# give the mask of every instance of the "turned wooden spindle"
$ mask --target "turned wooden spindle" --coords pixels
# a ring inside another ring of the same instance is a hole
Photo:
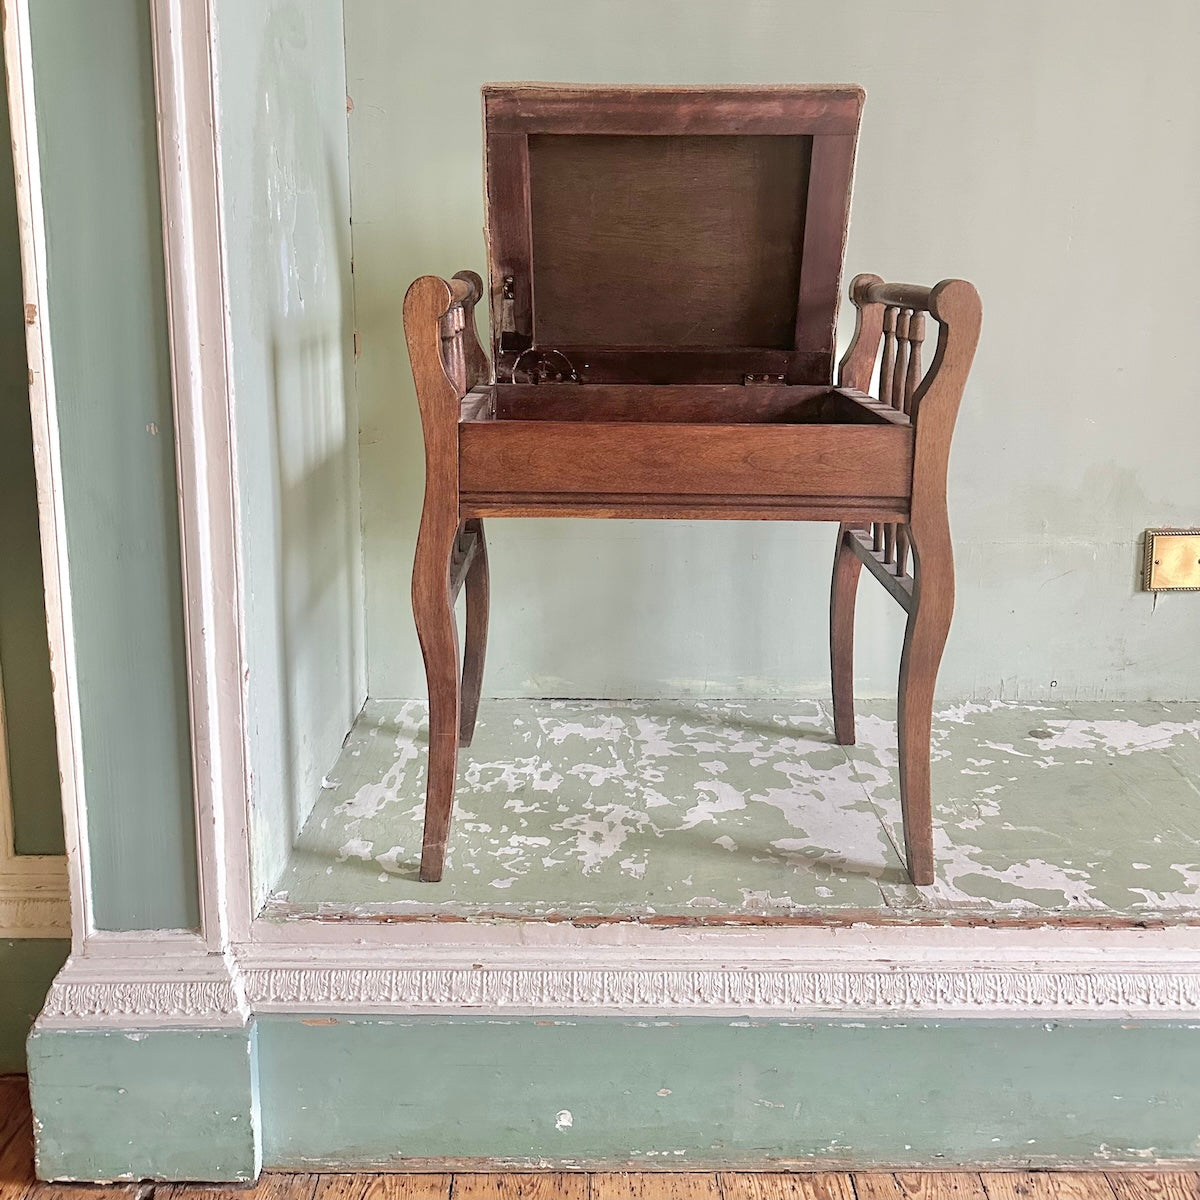
[[[921,380],[921,369],[922,345],[925,335],[925,315],[921,312],[913,312],[908,327],[908,360],[904,391],[903,411],[907,414],[911,413],[912,398]]]
[[[892,392],[896,351],[898,308],[889,306],[885,310],[883,322],[883,350],[880,370],[879,397],[884,404],[893,405]]]
[[[890,305],[885,308],[883,317],[882,352],[879,377],[879,398],[886,406],[896,407],[895,395],[896,369],[898,346],[898,320],[901,309]],[[886,562],[894,537],[894,532],[888,523],[875,523],[872,528],[872,544],[875,551],[884,553]]]
[[[905,384],[908,368],[909,333],[911,318],[911,311],[907,309],[899,309],[896,322],[895,355],[892,384],[890,390],[890,402],[893,409],[900,410],[904,408]]]
[[[899,522],[896,527],[896,574],[899,578],[907,573],[909,546],[909,538],[908,525]]]

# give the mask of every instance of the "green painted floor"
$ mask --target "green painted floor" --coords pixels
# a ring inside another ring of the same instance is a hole
[[[919,889],[909,884],[902,865],[893,707],[860,704],[857,747],[834,745],[828,706],[815,702],[485,700],[473,745],[460,756],[459,793],[443,883],[417,881],[425,768],[424,705],[410,701],[370,701],[350,733],[267,909],[280,916],[301,908],[416,913],[542,915],[801,915],[866,910],[923,920],[977,914],[1025,919],[1042,914],[1200,919],[1200,704],[963,704],[937,713],[934,736],[935,841],[939,882]]]

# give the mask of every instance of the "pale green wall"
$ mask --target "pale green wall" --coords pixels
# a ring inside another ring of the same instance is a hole
[[[223,180],[231,321],[248,674],[255,889],[260,899],[278,873],[365,694],[363,652],[356,414],[352,399],[349,188],[341,4],[320,0],[219,0],[217,10]]]
[[[12,156],[0,151],[0,565],[0,676],[3,680],[7,741],[16,848],[20,854],[63,854],[63,835],[44,601],[25,340],[21,264]],[[0,148],[10,144],[7,104],[0,104]]]
[[[0,1069],[0,1075],[11,1072],[23,1072],[26,1067],[26,1038],[54,977],[63,964],[70,949],[69,941],[54,939],[0,939]]]
[[[536,1165],[618,1163],[683,1170],[706,1164],[763,1166],[781,1162],[865,1166],[1134,1164],[1195,1157],[1200,1099],[1200,1031],[1182,1022],[839,1020],[753,1021],[741,1017],[673,1019],[461,1017],[291,1019],[277,1016],[258,1019],[264,1165],[302,1170],[400,1166],[399,1156],[459,1159],[484,1156]]]
[[[453,7],[360,0],[345,6],[358,327],[364,337],[359,380],[371,694],[421,696],[425,685],[407,597],[423,482],[422,441],[401,332],[401,297],[415,275],[484,267],[479,84],[491,80],[654,82],[859,82],[868,89],[846,268],[922,283],[957,274],[976,281],[985,302],[984,339],[959,421],[949,491],[959,559],[959,607],[940,681],[944,697],[1194,698],[1200,695],[1200,594],[1152,597],[1135,589],[1139,531],[1153,525],[1200,521],[1192,370],[1195,308],[1182,290],[1200,267],[1195,198],[1200,182],[1200,98],[1192,77],[1200,52],[1200,19],[1191,0],[1136,6],[1117,0],[1018,0],[1004,5],[797,0],[511,0],[466,0]],[[505,695],[828,694],[826,630],[832,526],[492,522],[493,619],[485,691]],[[870,580],[864,580],[859,622],[859,689],[871,695],[894,691],[902,615]]]
[[[148,5],[143,0],[41,0],[29,6],[46,240],[50,321],[80,705],[80,723],[95,919],[101,929],[196,927],[198,912],[174,450]]]

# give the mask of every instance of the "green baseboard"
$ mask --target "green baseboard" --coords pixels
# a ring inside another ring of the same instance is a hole
[[[37,1167],[39,1178],[100,1181],[143,1179],[234,1181],[254,1179],[260,1167],[253,1026],[240,1029],[133,1031],[33,1030],[28,1043],[31,1095],[37,1127]]]
[[[29,1043],[39,1171],[44,1178],[240,1180],[252,1177],[260,1166],[301,1170],[399,1168],[473,1160],[481,1165],[665,1168],[1139,1166],[1200,1160],[1200,1025],[1179,1022],[843,1021],[756,1022],[722,1019],[351,1018],[260,1017],[251,1030],[164,1031],[148,1033],[35,1031]]]
[[[681,1020],[421,1018],[402,1020],[329,1018],[323,1024],[271,1016],[258,1020],[265,1165],[288,1168],[398,1166],[406,1159],[487,1159],[524,1164],[661,1167],[807,1165],[891,1166],[1133,1164],[1200,1158],[1200,1026],[1166,1022],[820,1021],[759,1023],[714,1019]]]

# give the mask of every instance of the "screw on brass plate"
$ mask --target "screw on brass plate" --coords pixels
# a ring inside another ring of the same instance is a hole
[[[1200,529],[1152,529],[1146,531],[1143,576],[1143,588],[1153,591],[1174,590],[1200,590]]]

